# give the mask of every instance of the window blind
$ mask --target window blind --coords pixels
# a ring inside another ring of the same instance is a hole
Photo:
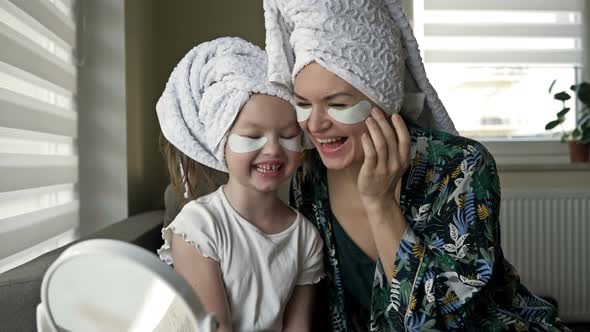
[[[447,107],[460,133],[466,136],[499,138],[504,139],[559,136],[558,132],[546,132],[544,126],[561,108],[547,91],[552,81],[557,80],[555,92],[567,89],[578,81],[579,70],[583,62],[583,45],[584,27],[583,16],[584,0],[549,1],[545,0],[417,0],[414,9],[417,34],[423,52],[424,62],[432,82]],[[575,120],[571,115],[565,125],[565,130],[573,128]]]
[[[0,116],[0,272],[72,240],[75,236],[79,221],[79,202],[77,190],[78,175],[77,130],[77,113],[76,104],[77,82],[75,6],[74,0],[1,0],[0,5]]]
[[[583,31],[582,18],[583,0],[562,0],[558,1],[536,0],[490,0],[486,1],[460,0],[424,0],[424,15],[425,61],[432,63],[485,63],[516,64],[520,63],[563,64],[581,65],[582,56],[582,35]]]

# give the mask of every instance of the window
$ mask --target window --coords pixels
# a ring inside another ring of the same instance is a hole
[[[578,81],[582,62],[583,0],[562,0],[558,1],[538,0],[480,0],[414,0],[414,17],[416,34],[422,49],[425,64],[430,80],[437,90],[461,135],[489,141],[536,141],[559,140],[561,127],[551,133],[544,129],[546,123],[553,119],[561,106],[548,91],[553,80],[557,80],[553,93],[567,89]],[[574,129],[575,118],[570,116],[563,129]]]
[[[77,87],[76,32],[74,9],[74,0],[6,0],[0,2],[0,112],[0,273],[55,248],[73,240],[79,223],[79,205],[77,189],[78,176],[76,91]]]

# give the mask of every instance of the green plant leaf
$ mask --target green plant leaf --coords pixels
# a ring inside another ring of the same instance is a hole
[[[561,122],[559,120],[555,120],[550,122],[545,126],[546,131],[547,130],[549,130],[553,129],[558,126]]]
[[[570,110],[570,108],[565,108],[563,109],[559,112],[557,114],[558,118],[560,117],[564,117]]]
[[[552,93],[552,91],[557,81],[558,80],[553,80],[551,84],[550,85],[548,92],[548,93]]]
[[[566,101],[570,99],[571,99],[571,97],[567,92],[563,91],[554,95],[554,99],[562,101]]]
[[[581,130],[579,128],[575,128],[572,132],[571,135],[573,139],[579,139],[581,135]]]

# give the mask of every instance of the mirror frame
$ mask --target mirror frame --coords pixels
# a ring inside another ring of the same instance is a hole
[[[212,314],[206,313],[204,308],[187,282],[169,266],[163,262],[154,254],[136,245],[121,241],[109,239],[91,239],[74,244],[68,248],[53,262],[44,275],[41,287],[41,301],[37,309],[37,325],[40,332],[47,328],[54,332],[58,331],[57,326],[49,308],[48,293],[52,278],[62,265],[76,259],[82,259],[86,256],[93,255],[116,256],[138,267],[146,270],[156,276],[182,299],[192,316],[188,317],[192,324],[197,327],[199,331],[207,332],[216,330],[217,323]]]

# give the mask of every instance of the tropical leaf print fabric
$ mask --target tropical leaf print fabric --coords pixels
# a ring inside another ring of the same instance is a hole
[[[465,331],[567,331],[556,316],[556,309],[547,302],[532,294],[521,284],[515,270],[504,258],[500,244],[499,212],[500,188],[494,159],[481,144],[475,141],[428,129],[410,127],[412,142],[411,165],[402,179],[401,209],[409,225],[397,251],[394,275],[384,276],[381,261],[377,262],[372,294],[370,325],[360,328],[349,322],[357,313],[345,312],[343,286],[339,264],[337,257],[332,225],[335,221],[330,209],[325,168],[318,161],[312,174],[306,175],[301,168],[293,180],[291,191],[291,203],[316,225],[323,237],[332,330],[337,331],[436,331],[444,330]]]

